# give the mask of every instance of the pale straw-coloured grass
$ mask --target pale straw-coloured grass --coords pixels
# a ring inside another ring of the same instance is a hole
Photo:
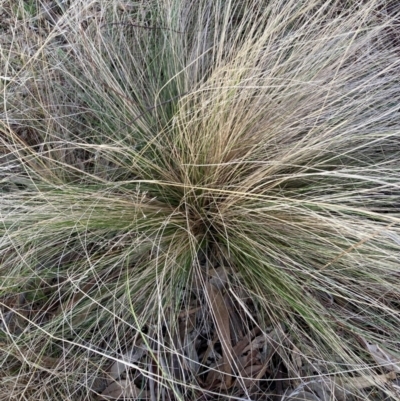
[[[323,401],[337,399],[378,399],[385,394],[396,398],[395,374],[399,373],[400,275],[400,90],[399,6],[378,0],[353,1],[237,1],[229,0],[81,1],[62,2],[20,1],[16,8],[3,1],[10,26],[2,47],[1,107],[0,234],[0,346],[2,362],[0,399],[82,400],[115,399],[188,400],[236,399],[241,400],[293,400],[300,391]]]

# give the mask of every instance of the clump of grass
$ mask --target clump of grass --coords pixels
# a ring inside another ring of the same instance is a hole
[[[359,2],[333,1],[145,1],[134,2],[73,1],[43,12],[44,3],[37,3],[36,27],[45,31],[27,51],[17,40],[10,43],[2,89],[1,130],[1,283],[0,290],[3,399],[166,399],[177,400],[218,399],[293,399],[302,385],[321,399],[336,399],[341,388],[349,399],[366,399],[373,388],[393,395],[393,387],[382,385],[382,369],[400,372],[393,358],[384,368],[367,347],[379,345],[391,356],[399,349],[400,237],[400,141],[399,42],[396,33],[400,8],[378,0]],[[331,384],[319,392],[310,386],[328,378]],[[26,30],[29,20],[16,22],[15,28]],[[10,62],[16,53],[23,64]]]

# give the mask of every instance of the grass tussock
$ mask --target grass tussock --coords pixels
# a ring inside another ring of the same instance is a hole
[[[400,75],[399,6],[388,1],[208,0],[27,1],[3,2],[1,56],[0,99],[0,308],[1,400],[57,400],[143,399],[156,400],[331,400],[398,399],[396,375],[400,372],[400,211]]]

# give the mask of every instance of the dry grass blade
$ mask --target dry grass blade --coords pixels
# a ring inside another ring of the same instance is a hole
[[[344,401],[350,398],[354,389],[362,389],[369,388],[376,383],[388,383],[396,379],[396,375],[392,373],[380,375],[376,375],[373,377],[360,377],[348,378],[345,380],[338,378],[332,378],[328,376],[324,376],[315,380],[302,383],[289,394],[288,398],[285,397],[281,400],[292,400],[303,399],[300,397],[315,397],[323,401],[333,399],[337,401]]]
[[[385,0],[132,0],[0,0],[0,382],[0,399],[95,401],[101,397],[181,401],[257,400],[274,401],[285,396],[354,401],[367,399],[371,391],[381,398],[394,395],[399,368],[400,332],[400,89],[400,2]]]
[[[319,397],[312,393],[302,390],[298,391],[296,391],[292,394],[287,397],[283,398],[282,401],[327,401],[325,400],[321,400]]]

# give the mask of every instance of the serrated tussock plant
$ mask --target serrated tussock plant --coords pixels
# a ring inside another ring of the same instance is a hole
[[[2,384],[0,399],[86,400],[105,399],[195,400],[240,399],[292,399],[308,385],[330,379],[329,398],[367,399],[372,389],[395,397],[395,388],[381,380],[388,371],[400,372],[392,358],[385,366],[370,351],[374,345],[394,356],[400,348],[400,113],[400,43],[398,33],[400,7],[387,1],[209,0],[69,1],[44,10],[45,2],[36,2],[37,16],[15,17],[14,32],[25,32],[3,48],[1,87],[0,286]]]

